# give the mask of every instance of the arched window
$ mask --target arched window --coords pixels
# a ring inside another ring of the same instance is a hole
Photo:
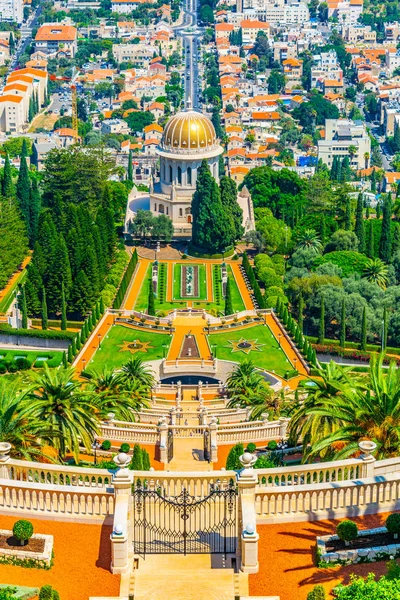
[[[158,212],[164,214],[164,206],[163,204],[159,204],[159,208]]]
[[[178,167],[178,184],[182,184],[182,171],[181,167]]]
[[[154,211],[157,211],[157,205],[155,202],[154,207]]]
[[[173,179],[173,173],[172,166],[170,166],[169,169],[169,182],[172,183]]]
[[[187,170],[187,181],[188,185],[192,185],[192,171],[191,167],[188,167]]]
[[[165,182],[166,171],[165,167],[165,163],[163,163],[163,179]]]
[[[182,217],[183,215],[183,211],[181,207],[179,210],[179,217]]]
[[[191,214],[191,207],[187,207],[185,210],[185,215],[187,215]]]

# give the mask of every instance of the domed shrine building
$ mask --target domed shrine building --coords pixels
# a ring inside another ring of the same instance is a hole
[[[160,157],[160,179],[150,188],[150,210],[156,217],[163,213],[172,220],[174,225],[175,235],[191,236],[191,200],[196,188],[197,174],[203,160],[207,160],[213,177],[218,181],[219,177],[218,169],[219,157],[223,152],[211,120],[204,114],[191,110],[190,105],[188,109],[174,115],[166,124],[157,153]]]

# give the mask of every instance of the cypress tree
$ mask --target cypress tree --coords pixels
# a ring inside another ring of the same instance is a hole
[[[373,222],[371,219],[369,222],[368,236],[367,245],[367,251],[366,253],[369,258],[374,258],[374,237]]]
[[[9,158],[8,153],[6,153],[5,160],[3,176],[2,185],[2,194],[4,198],[8,199],[13,196],[15,191],[14,186],[12,181],[11,166]]]
[[[338,157],[336,156],[334,156],[330,173],[330,177],[332,181],[337,181],[338,179]]]
[[[10,32],[9,41],[9,50],[11,55],[14,54],[15,48],[15,42],[14,37],[12,32]]]
[[[379,220],[381,217],[381,205],[379,201],[376,206],[376,218]]]
[[[131,148],[129,151],[128,163],[127,176],[127,180],[131,182],[133,182],[133,166],[132,162],[133,156]]]
[[[73,353],[72,346],[71,343],[68,347],[68,362],[70,365],[73,361]]]
[[[42,330],[47,330],[48,328],[48,313],[47,309],[46,292],[44,287],[43,287],[42,292],[42,296],[41,315]]]
[[[29,100],[28,116],[28,120],[30,123],[33,119],[35,115],[34,110],[34,102],[33,95],[32,95]]]
[[[152,285],[152,281],[150,279],[149,284],[148,304],[148,315],[153,316],[155,316],[155,305],[153,289]]]
[[[143,470],[148,471],[149,471],[151,467],[150,458],[148,453],[143,447],[142,452],[142,454]]]
[[[363,310],[362,318],[361,335],[360,350],[362,351],[366,351],[367,343],[367,326],[366,311],[366,307],[364,307]]]
[[[321,220],[320,233],[320,237],[323,244],[326,242],[326,225],[325,216],[323,213]]]
[[[301,334],[303,334],[304,311],[304,298],[302,293],[300,293],[298,309],[298,327]]]
[[[62,287],[61,308],[61,330],[67,330],[67,306],[66,302],[64,286],[64,282],[62,282]]]
[[[98,322],[100,319],[101,314],[100,309],[100,304],[98,301],[96,304],[96,321]]]
[[[68,366],[68,364],[67,355],[65,351],[63,352],[62,363],[64,368],[67,368]]]
[[[93,330],[93,326],[92,315],[90,314],[88,318],[87,323],[89,333]]]
[[[33,178],[30,190],[29,215],[29,225],[30,245],[32,248],[36,240],[37,236],[39,221],[39,217],[41,209],[41,197],[38,186],[37,180]]]
[[[221,201],[220,192],[217,183],[211,174],[209,166],[206,160],[203,160],[197,176],[196,189],[192,199],[192,214],[193,218],[192,231],[192,241],[195,246],[211,254],[223,252],[232,240],[232,231],[230,222],[226,218],[225,211]]]
[[[396,255],[400,248],[400,226],[398,223],[394,223],[394,227],[391,246],[391,254],[392,258]]]
[[[320,317],[319,322],[318,337],[318,341],[317,339],[318,344],[322,344],[324,343],[325,333],[325,315],[324,298],[325,297],[321,296],[320,307]]]
[[[100,300],[99,307],[100,315],[103,315],[105,311],[104,302],[103,298],[101,295]]]
[[[366,219],[369,219],[370,217],[370,209],[368,204],[366,208],[366,214],[365,212]]]
[[[21,314],[22,328],[27,330],[28,326],[27,302],[26,299],[25,286],[24,286],[20,288],[19,303],[19,307],[21,311]]]
[[[383,211],[383,216],[381,233],[379,251],[379,255],[382,260],[386,262],[390,262],[391,254],[391,228],[392,208],[392,204],[390,195],[384,200]]]
[[[399,152],[400,152],[400,128],[397,121],[396,120],[395,124],[393,140],[392,145],[393,143],[393,148],[396,153]]]
[[[349,195],[347,193],[345,201],[345,208],[344,229],[350,231],[351,229],[351,218],[352,214],[351,207],[351,199]]]
[[[226,284],[225,303],[225,315],[232,315],[234,311],[233,310],[233,309],[230,284],[230,279],[228,276]]]
[[[20,157],[20,168],[16,188],[16,194],[20,211],[27,228],[28,237],[31,239],[30,224],[30,186],[29,173],[26,158],[28,153],[27,150],[27,143],[25,138],[22,145],[22,149]]]
[[[135,444],[133,450],[133,454],[130,468],[133,470],[139,470],[139,471],[143,470],[143,456],[142,451],[139,444]]]
[[[363,197],[361,193],[358,195],[357,202],[356,215],[355,230],[359,243],[359,247],[358,249],[362,254],[365,250],[365,232],[363,214]]]
[[[61,311],[62,300],[61,288],[64,283],[64,291],[66,299],[68,299],[71,291],[72,283],[72,277],[69,259],[68,252],[65,240],[61,233],[57,239],[56,239],[53,253],[48,264],[48,271],[47,290],[49,306],[51,311]]]
[[[376,193],[376,176],[375,167],[372,172],[371,179],[371,190],[372,192]]]
[[[237,190],[236,183],[230,178],[226,176],[222,176],[220,180],[220,191],[221,201],[225,211],[227,220],[231,221],[232,237],[232,243],[242,238],[244,231],[242,224],[243,218],[243,211],[240,207],[237,201]]]
[[[387,309],[388,308],[384,307],[383,316],[383,348],[385,351],[387,346],[388,328],[388,316]]]
[[[340,329],[340,347],[344,348],[345,347],[346,335],[346,303],[344,298],[343,297],[342,304],[341,316]]]
[[[79,352],[81,348],[81,343],[80,332],[78,332],[75,339],[74,339],[76,347],[76,350]]]
[[[351,180],[351,174],[350,161],[348,156],[345,156],[342,161],[341,166],[341,168],[340,181],[345,182],[347,182]]]

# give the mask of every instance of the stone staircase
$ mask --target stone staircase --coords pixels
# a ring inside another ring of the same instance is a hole
[[[135,581],[134,600],[235,600],[239,591],[247,592],[247,576],[243,576],[243,581],[239,584],[238,576],[230,566],[224,564],[223,555],[172,555],[148,555],[143,559],[139,559],[139,566],[135,573]]]

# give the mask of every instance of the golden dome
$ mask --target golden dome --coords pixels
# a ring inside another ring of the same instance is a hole
[[[218,144],[215,129],[210,119],[205,115],[195,111],[190,110],[180,112],[173,116],[166,124],[161,142],[161,148],[168,151],[199,150],[205,150],[215,148]]]

